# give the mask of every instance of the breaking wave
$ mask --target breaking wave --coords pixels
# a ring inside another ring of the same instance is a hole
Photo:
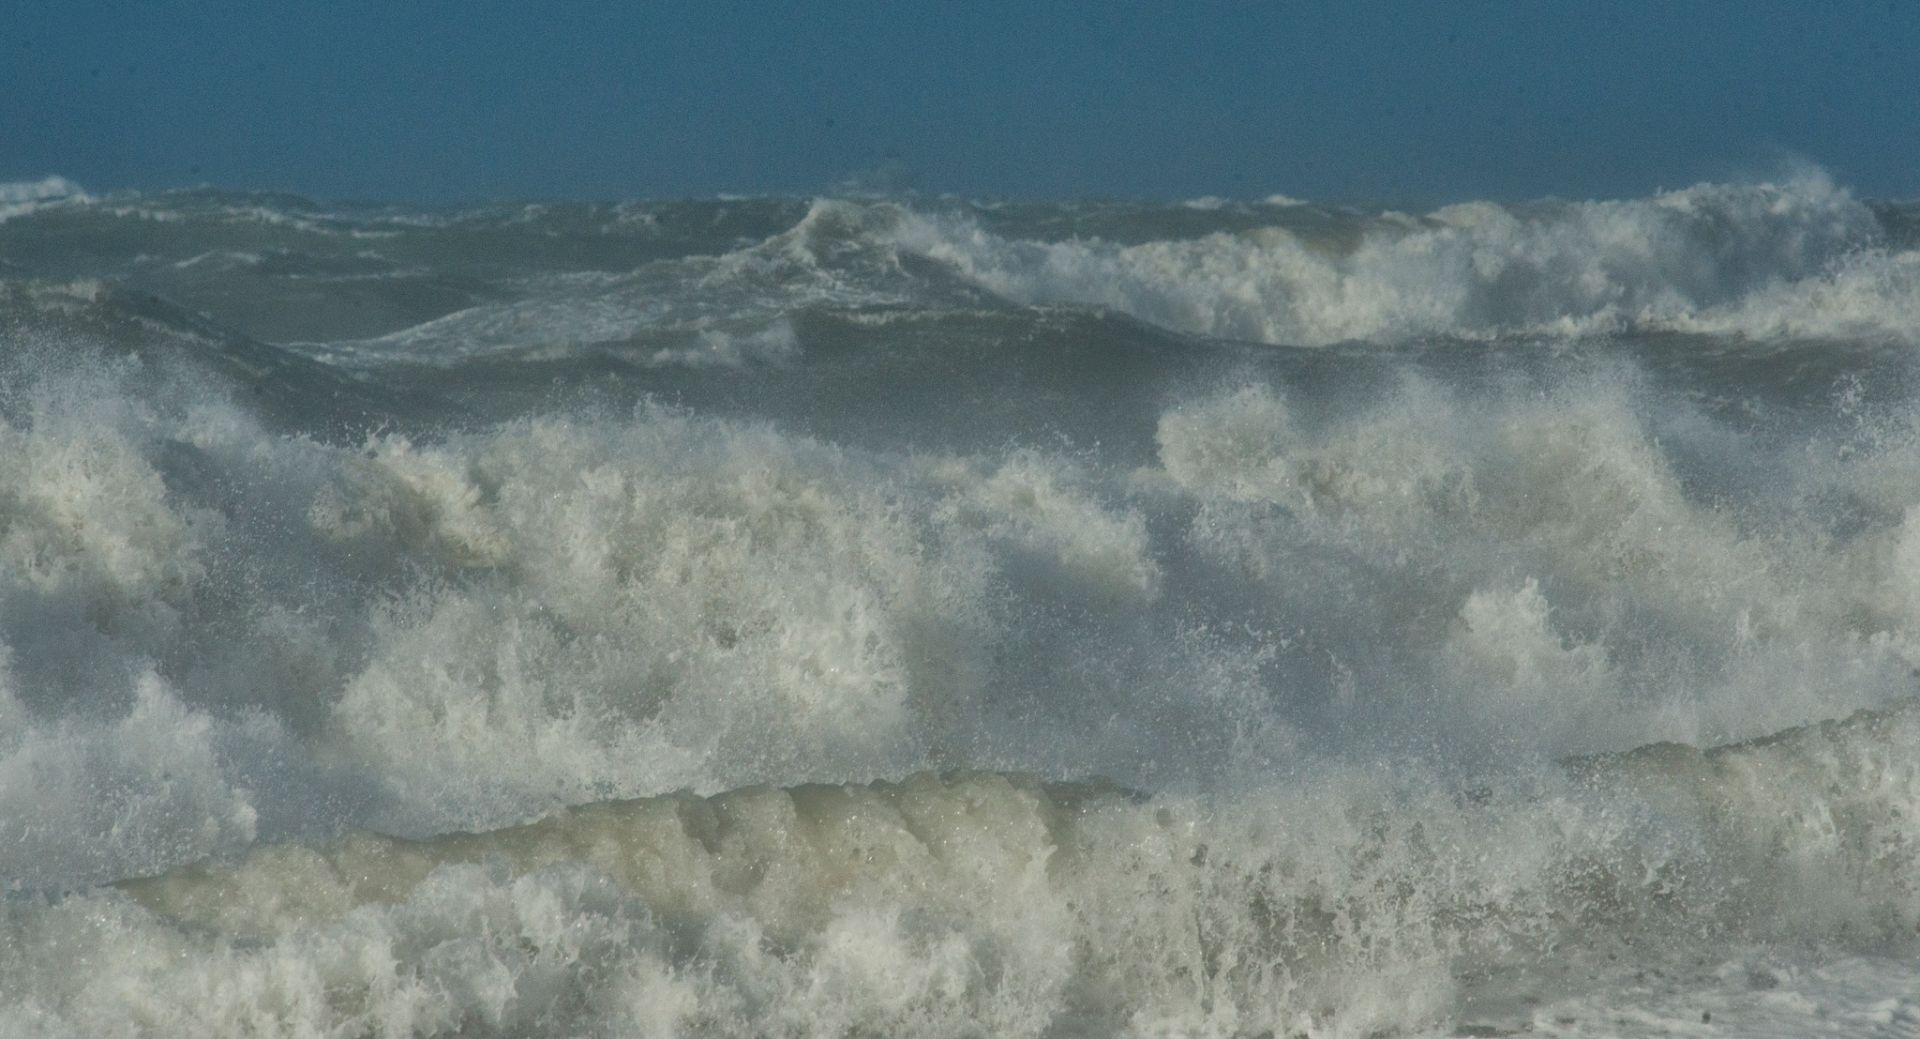
[[[48,176],[36,181],[0,182],[0,221],[32,213],[46,206],[63,203],[82,203],[90,200],[80,186],[60,176]]]
[[[1179,240],[1121,244],[1092,239],[1039,242],[996,235],[968,218],[903,215],[896,239],[902,247],[949,264],[961,274],[1016,302],[1100,305],[1179,331],[1271,343],[1321,345],[1351,340],[1393,341],[1432,336],[1572,335],[1661,330],[1697,330],[1746,335],[1878,335],[1912,341],[1920,281],[1911,250],[1886,247],[1873,211],[1823,176],[1811,174],[1779,183],[1705,184],[1636,201],[1454,204],[1422,217],[1393,213],[1348,218],[1334,234],[1272,226]]]
[[[826,1034],[1051,1034],[1067,1023],[1083,1032],[1352,1034],[1429,1026],[1445,1018],[1462,985],[1456,975],[1517,972],[1546,951],[1593,961],[1626,952],[1654,961],[1669,938],[1910,934],[1920,917],[1910,819],[1920,799],[1920,773],[1903,752],[1919,736],[1911,705],[1703,752],[1672,744],[1568,763],[1565,777],[1459,795],[1388,790],[1370,777],[1328,777],[1301,790],[1217,801],[990,774],[915,775],[897,784],[744,789],[706,799],[685,795],[578,806],[521,828],[408,841],[360,833],[327,845],[259,848],[238,865],[177,872],[94,897],[89,917],[53,921],[81,945],[105,936],[154,945],[147,966],[110,989],[82,991],[95,1013],[124,1012],[98,1002],[136,1001],[147,1020],[184,1033],[239,1021],[262,1031],[380,1027],[400,1034],[437,1029],[491,1034],[543,1029]]]
[[[1916,667],[1920,667],[1920,429],[1914,422],[1912,214],[1809,177],[1600,203],[1465,204],[1418,218],[1293,201],[1016,204],[762,199],[412,210],[211,191],[88,196],[62,181],[6,189],[0,337],[0,1033],[27,1035],[1187,1035],[1666,1034],[1705,1015],[1732,1032],[1898,1034],[1916,1020]]]

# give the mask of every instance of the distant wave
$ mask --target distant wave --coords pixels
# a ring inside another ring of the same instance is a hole
[[[1401,340],[1422,336],[1583,335],[1652,330],[1698,330],[1747,335],[1875,335],[1912,339],[1920,333],[1920,263],[1912,252],[1886,249],[1874,213],[1824,176],[1811,174],[1780,183],[1705,184],[1644,199],[1613,202],[1464,203],[1414,217],[1391,213],[1354,219],[1337,235],[1298,233],[1278,227],[1124,246],[1095,239],[1042,242],[1003,237],[966,218],[903,214],[892,238],[901,248],[929,256],[1011,300],[1106,306],[1175,330],[1272,343],[1320,345],[1349,340]]]
[[[1131,242],[1094,237],[1025,238],[1018,221],[1002,219],[992,230],[979,213],[885,202],[817,201],[799,225],[759,243],[711,260],[688,261],[670,276],[722,292],[705,306],[738,315],[744,303],[776,313],[803,307],[939,306],[963,299],[969,284],[1012,304],[1109,308],[1174,331],[1273,344],[1318,346],[1347,341],[1396,342],[1422,338],[1573,337],[1646,332],[1691,332],[1752,337],[1860,337],[1912,341],[1920,335],[1920,254],[1889,245],[1872,210],[1821,175],[1774,184],[1705,184],[1644,199],[1610,202],[1464,203],[1421,216],[1314,212],[1260,225],[1304,204],[1183,208],[1235,224],[1234,230]],[[565,293],[463,314],[431,336],[442,344],[512,341],[609,342],[660,326],[660,270],[598,286],[590,301]],[[424,330],[403,334],[400,345],[417,343]],[[1161,218],[1150,212],[1137,218],[1147,228]]]
[[[31,213],[47,205],[64,202],[82,202],[90,200],[80,186],[62,177],[51,175],[36,181],[0,182],[0,223],[14,217]]]
[[[333,356],[373,362],[409,354],[449,359],[535,348],[625,347],[658,363],[739,364],[789,357],[775,325],[798,309],[969,306],[987,294],[1007,304],[1104,307],[1177,332],[1275,344],[1391,343],[1423,338],[1574,337],[1662,331],[1730,336],[1920,340],[1920,259],[1905,235],[1889,235],[1872,209],[1820,172],[1772,182],[1702,184],[1637,200],[1453,204],[1424,215],[1330,209],[1283,197],[1250,204],[1209,198],[1169,206],[1077,204],[1013,207],[936,200],[882,201],[752,199],[620,204],[558,203],[412,213],[390,207],[333,208],[294,198],[189,192],[91,198],[62,177],[0,187],[0,217],[87,203],[91,212],[133,222],[128,231],[150,249],[173,235],[185,249],[167,283],[218,276],[186,270],[227,248],[215,229],[251,223],[272,247],[248,260],[307,280],[350,259],[362,294],[382,277],[395,278],[388,307],[402,313],[444,296],[440,316],[338,344]],[[473,297],[470,281],[409,289],[405,269],[379,252],[469,263],[488,277],[527,266],[537,279]],[[528,266],[546,254],[562,260],[571,251],[586,268]]]

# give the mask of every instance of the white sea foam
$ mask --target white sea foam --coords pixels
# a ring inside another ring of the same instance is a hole
[[[480,354],[633,345],[656,364],[736,364],[792,357],[775,343],[781,322],[800,309],[943,308],[965,304],[969,286],[1013,303],[1105,307],[1180,332],[1296,346],[1443,337],[1483,339],[1520,335],[1560,338],[1661,331],[1739,336],[1915,340],[1920,274],[1912,250],[1888,244],[1872,211],[1822,174],[1809,172],[1775,182],[1699,185],[1642,199],[1579,202],[1463,203],[1425,214],[1324,212],[1280,196],[1261,204],[1273,225],[1128,244],[1094,237],[1024,238],[1011,225],[992,232],[968,211],[877,201],[820,200],[788,231],[714,255],[654,261],[622,274],[571,274],[540,278],[499,299],[373,340],[334,346],[336,357],[449,363]],[[1226,200],[1204,199],[1182,204],[1189,212],[1225,212]],[[520,219],[547,218],[536,206]]]
[[[1849,976],[1885,995],[1870,958],[1804,973],[1759,949],[1732,980],[1663,950],[1679,934],[1814,935],[1859,928],[1897,940],[1920,919],[1906,876],[1913,865],[1908,820],[1920,795],[1920,774],[1903,762],[1915,712],[1908,707],[1703,754],[1670,746],[1569,764],[1569,778],[1455,799],[1439,791],[1396,791],[1359,771],[1293,789],[1207,802],[995,775],[916,776],[899,785],[754,788],[707,799],[684,796],[583,806],[515,830],[405,842],[364,834],[326,845],[261,848],[237,866],[179,872],[52,908],[11,913],[12,937],[89,949],[112,937],[133,947],[110,979],[8,964],[56,1022],[141,1020],[162,1031],[441,1028],[491,1036],[529,1029],[948,1034],[986,1025],[997,1035],[1044,1035],[1066,1028],[1120,1034],[1423,1033],[1451,1019],[1462,995],[1479,1019],[1571,1032],[1607,1027],[1632,992],[1655,997],[1644,1013],[1718,1011],[1726,1022],[1791,1018],[1795,1007],[1730,1004],[1722,987],[1831,990]],[[1847,1013],[1896,1025],[1913,1008],[1846,1001]],[[1453,972],[1462,962],[1502,986],[1464,993]],[[1535,960],[1546,948],[1575,961],[1541,973]],[[1541,982],[1560,987],[1553,998],[1513,994]]]
[[[1636,202],[1459,207],[1418,219],[1276,206],[941,209],[821,200],[794,226],[737,249],[719,204],[638,209],[725,248],[625,269],[460,267],[479,305],[380,341],[319,346],[432,364],[331,370],[137,290],[164,265],[0,281],[0,1035],[313,1034],[1425,1035],[1451,1030],[1650,1034],[1708,1013],[1725,1028],[1799,1030],[1819,1012],[1853,1035],[1906,1028],[1915,925],[1915,665],[1920,662],[1920,450],[1904,354],[1880,342],[1911,309],[1910,257],[1845,193],[1819,181],[1697,188]],[[127,198],[180,220],[100,231],[168,257],[277,255],[292,225],[230,216],[231,198]],[[601,236],[607,210],[559,205],[417,221],[393,260],[436,277],[463,233]],[[1173,327],[1295,341],[1528,330],[1521,346],[1255,351],[1011,299],[1114,306]],[[165,274],[211,303],[286,275],[334,307],[334,281],[207,261]],[[629,364],[525,369],[593,373],[590,389],[513,385],[513,358],[555,359],[619,349]],[[1668,343],[1538,348],[1540,335],[1604,327],[1692,332]],[[1167,241],[1136,232],[1272,222],[1273,228]],[[5,225],[60,268],[59,243],[27,219]],[[1059,238],[1071,226],[1117,226],[1135,246]],[[800,204],[753,217],[777,228]]]
[[[1846,539],[1822,538],[1808,515],[1756,529],[1738,511],[1691,495],[1642,416],[1650,405],[1605,379],[1571,385],[1547,398],[1465,402],[1415,381],[1380,408],[1301,426],[1284,401],[1262,388],[1238,390],[1168,412],[1160,421],[1161,458],[1168,476],[1202,503],[1189,535],[1197,547],[1294,599],[1319,594],[1294,588],[1333,581],[1327,611],[1357,592],[1363,613],[1323,623],[1343,639],[1371,637],[1382,621],[1364,613],[1386,606],[1398,639],[1436,646],[1443,689],[1460,698],[1437,724],[1507,720],[1529,727],[1527,741],[1567,750],[1657,739],[1738,738],[1780,727],[1811,711],[1868,705],[1907,692],[1916,634],[1907,605],[1912,569],[1886,561],[1908,545],[1906,523],[1877,526]],[[1836,465],[1821,455],[1781,459],[1768,508],[1839,488],[1887,487],[1884,465],[1906,465],[1915,448],[1911,429],[1888,431],[1882,450]],[[1349,645],[1327,647],[1339,657],[1372,658],[1404,677],[1408,662]],[[1382,566],[1329,566],[1328,552]],[[1370,676],[1375,694],[1396,684],[1388,673]],[[1849,675],[1845,682],[1820,681],[1818,670]],[[1684,646],[1663,641],[1684,629]]]
[[[617,431],[543,422],[448,450],[421,451],[397,439],[380,444],[312,514],[320,532],[343,543],[400,552],[479,579],[420,596],[385,617],[367,668],[345,688],[334,716],[344,740],[407,791],[407,802],[454,820],[499,807],[517,789],[555,800],[798,775],[822,758],[869,775],[912,766],[940,735],[918,724],[933,713],[917,701],[967,702],[980,591],[962,563],[943,563],[938,546],[920,544],[913,525],[858,475],[862,463],[820,446],[663,415]]]
[[[657,408],[622,419],[533,418],[427,443],[390,433],[351,449],[269,436],[225,405],[138,402],[141,370],[47,382],[0,429],[13,470],[0,503],[13,672],[49,703],[51,681],[112,719],[155,667],[197,709],[251,705],[323,737],[327,755],[384,790],[383,824],[409,832],[507,823],[558,804],[675,789],[889,775],[950,763],[996,763],[1155,785],[1289,759],[1298,733],[1347,710],[1372,719],[1387,740],[1413,729],[1556,752],[1742,737],[1907,694],[1920,623],[1911,486],[1920,461],[1911,430],[1887,424],[1868,448],[1837,442],[1774,456],[1719,439],[1709,422],[1687,435],[1744,470],[1776,474],[1741,504],[1690,489],[1661,438],[1704,420],[1603,373],[1568,382],[1552,394],[1469,399],[1415,380],[1369,408],[1305,415],[1272,389],[1239,388],[1171,407],[1158,419],[1159,466],[1130,479],[1025,447],[996,457],[895,457]],[[1842,495],[1881,518],[1836,535],[1812,508]]]
[[[53,205],[89,201],[89,197],[80,186],[63,177],[51,175],[36,181],[0,182],[0,222]]]
[[[1589,334],[1628,330],[1699,329],[1747,334],[1862,335],[1915,338],[1913,297],[1920,283],[1910,252],[1880,250],[1873,213],[1821,174],[1806,174],[1777,183],[1702,185],[1636,200],[1503,206],[1480,202],[1449,206],[1417,219],[1390,213],[1359,223],[1351,240],[1275,228],[1124,246],[1095,239],[1042,242],[1001,237],[960,216],[916,215],[902,221],[893,236],[902,248],[939,260],[1000,295],[1024,303],[1074,303],[1108,307],[1175,330],[1273,343],[1319,345],[1348,340],[1397,340],[1422,336],[1482,337],[1520,333]]]

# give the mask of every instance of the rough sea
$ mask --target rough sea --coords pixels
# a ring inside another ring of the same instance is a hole
[[[429,208],[214,190],[93,194],[59,177],[0,189],[0,1037],[878,1037],[1915,1036],[1920,1012],[1920,206],[1866,199],[1812,171],[1611,201],[1465,202],[1422,213],[1288,199],[1020,204],[932,196],[521,203]]]

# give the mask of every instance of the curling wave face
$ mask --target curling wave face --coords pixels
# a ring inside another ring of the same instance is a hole
[[[1773,185],[1707,185],[1632,202],[1456,206],[1419,219],[1276,200],[1172,207],[764,199],[425,212],[214,192],[91,196],[64,182],[7,189],[0,249],[0,1027],[6,1034],[1377,1035],[1476,1029],[1660,1034],[1682,1018],[1790,1032],[1821,1014],[1855,1034],[1899,1034],[1920,1004],[1905,971],[1918,925],[1914,676],[1920,657],[1920,437],[1912,412],[1912,215],[1808,176]]]

